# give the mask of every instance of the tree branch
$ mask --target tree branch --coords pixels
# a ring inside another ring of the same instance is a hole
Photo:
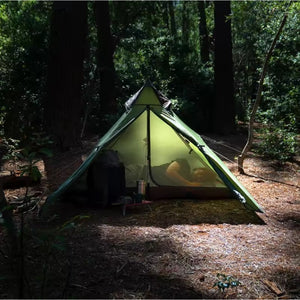
[[[238,160],[238,169],[239,173],[244,174],[245,174],[244,168],[243,167],[243,163],[248,151],[251,149],[253,143],[253,139],[254,135],[253,132],[254,126],[254,122],[257,110],[261,102],[263,85],[265,77],[267,70],[268,64],[272,55],[273,51],[282,31],[285,24],[287,20],[288,14],[287,10],[283,18],[279,28],[267,53],[261,73],[256,98],[250,117],[248,128],[248,138],[246,144],[243,149],[241,155],[239,155]],[[288,9],[292,3],[293,2],[290,2],[287,8],[288,11]]]

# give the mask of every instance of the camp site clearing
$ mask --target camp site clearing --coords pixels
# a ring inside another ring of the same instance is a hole
[[[122,216],[120,207],[102,209],[63,202],[56,202],[51,208],[51,215],[56,217],[43,224],[34,213],[26,218],[30,228],[48,229],[57,227],[75,216],[90,216],[72,232],[68,232],[65,242],[67,251],[57,251],[48,271],[45,297],[50,298],[171,298],[233,298],[292,299],[299,298],[299,248],[300,244],[299,223],[300,218],[299,179],[299,165],[295,163],[288,163],[279,167],[276,162],[266,161],[252,154],[245,162],[246,172],[259,177],[246,176],[237,174],[235,165],[225,162],[227,166],[263,208],[265,213],[257,213],[247,210],[236,199],[225,204],[223,200],[170,200],[154,202],[150,208],[146,205],[128,210],[126,217]],[[40,162],[40,169],[46,168],[42,186],[33,188],[32,192],[39,193],[46,197],[49,190],[55,191],[80,165],[82,156],[90,152],[96,144],[96,140],[88,140],[83,147],[49,159],[46,165]],[[41,273],[43,258],[40,247],[32,247],[29,241],[26,248],[31,257],[26,261],[28,281],[34,281]],[[215,285],[218,281],[218,273],[231,276],[241,283],[238,287],[220,290]],[[228,137],[227,142],[238,147],[242,147],[244,136]],[[25,192],[21,189],[5,191],[8,201]],[[9,292],[9,281],[0,285],[0,298],[6,298]],[[31,294],[38,296],[40,291],[37,286],[31,285]],[[0,255],[1,270],[5,267],[5,259]],[[4,238],[1,230],[1,241]]]

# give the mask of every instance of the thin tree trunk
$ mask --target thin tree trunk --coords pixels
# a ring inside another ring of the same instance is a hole
[[[170,46],[168,43],[167,47],[166,47],[162,57],[163,58],[162,63],[163,68],[164,72],[161,74],[164,76],[168,76],[168,75],[170,71],[170,63],[169,65],[170,57]],[[163,16],[164,22],[168,31],[170,31],[170,22],[171,24],[169,13],[169,3],[167,2],[163,2],[162,0],[161,4],[160,9]]]
[[[86,89],[86,98],[87,100],[85,106],[85,110],[82,127],[80,138],[82,139],[84,135],[86,128],[87,120],[90,112],[91,104],[91,99],[93,95],[93,92],[95,92],[96,80],[96,75],[98,71],[97,68],[96,69],[94,72],[94,76],[90,78],[89,79]]]
[[[100,95],[101,111],[103,115],[102,121],[103,131],[106,131],[110,121],[106,120],[108,115],[114,115],[117,111],[117,106],[115,92],[115,81],[116,77],[114,63],[113,59],[114,51],[114,43],[110,28],[111,24],[109,8],[109,1],[95,1],[95,11],[97,28],[98,42],[98,56],[97,56],[100,84]]]
[[[199,25],[200,45],[200,51],[201,59],[202,63],[205,63],[209,61],[209,44],[207,26],[206,20],[205,5],[205,1],[198,1],[199,21]]]
[[[188,8],[190,3],[184,1],[182,4],[183,5],[182,12],[182,34],[181,38],[182,42],[182,45],[189,45],[189,38],[190,34],[189,29],[190,31],[189,16],[189,10]]]
[[[251,113],[248,128],[248,138],[246,144],[243,149],[241,155],[239,155],[238,160],[238,169],[239,173],[244,174],[245,174],[245,172],[243,166],[244,160],[249,150],[251,149],[253,142],[254,132],[253,134],[254,128],[254,122],[257,110],[259,106],[260,105],[264,80],[267,70],[268,65],[277,41],[279,38],[285,24],[287,20],[288,14],[289,13],[285,13],[280,26],[267,53],[261,73],[255,102]],[[289,7],[291,4],[290,2]]]
[[[172,35],[175,39],[176,41],[177,35],[175,19],[173,3],[173,1],[168,1],[168,8],[170,17],[171,33]]]

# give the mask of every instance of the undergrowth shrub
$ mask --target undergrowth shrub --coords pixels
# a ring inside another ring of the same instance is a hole
[[[297,135],[293,132],[286,130],[288,129],[276,128],[269,128],[264,130],[261,136],[261,143],[257,144],[256,151],[265,157],[278,160],[284,162],[292,159],[296,155],[298,150],[297,139]]]

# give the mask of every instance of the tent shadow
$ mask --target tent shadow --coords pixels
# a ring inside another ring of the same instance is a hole
[[[234,225],[243,224],[250,224],[265,225],[265,223],[255,212],[245,208],[238,200],[230,199],[223,200],[217,199],[219,200],[162,200],[151,203],[153,204],[134,207],[128,207],[125,216],[121,216],[121,211],[120,207],[115,207],[98,212],[101,216],[101,222],[107,224],[123,226],[154,226],[164,228],[174,225],[188,225],[211,224],[221,224],[225,223]]]
[[[181,274],[175,276],[166,272],[160,272],[161,267],[160,256],[167,253],[169,267],[175,267],[179,264],[184,266],[185,256],[172,244],[172,240],[167,236],[159,239],[152,235],[137,239],[134,233],[122,235],[118,229],[105,225],[103,226],[85,226],[83,230],[77,230],[68,236],[68,245],[73,249],[69,251],[56,252],[55,260],[51,261],[51,267],[47,274],[47,284],[44,291],[45,297],[49,299],[154,299],[206,299],[211,296],[197,289]],[[39,260],[34,260],[38,265],[31,270],[31,276],[41,274],[43,266]],[[32,295],[39,295],[39,285],[34,285],[31,291]],[[40,255],[41,247],[37,247],[31,252]],[[70,271],[70,261],[73,265]],[[42,228],[39,223],[38,229]],[[113,217],[114,212],[110,211]],[[115,233],[115,236],[108,233]]]
[[[68,220],[77,215],[84,215],[89,216],[89,222],[101,224],[106,224],[114,226],[128,226],[155,227],[166,228],[175,225],[223,224],[224,223],[234,225],[248,224],[265,225],[265,223],[256,212],[245,208],[239,201],[234,199],[202,200],[169,199],[155,201],[150,204],[131,207],[127,207],[125,217],[122,213],[122,205],[114,206],[105,209],[98,207],[92,207],[82,203],[78,204],[67,202],[56,203],[48,213],[47,215],[55,215],[58,217],[57,221],[60,222]]]
[[[69,289],[67,294],[68,298],[112,299],[126,299],[130,298],[135,299],[143,298],[154,299],[205,299],[209,298],[209,294],[205,295],[201,292],[194,289],[190,282],[179,276],[169,276],[166,274],[161,274],[151,267],[151,261],[157,256],[161,255],[161,251],[170,255],[181,257],[180,255],[172,252],[168,240],[164,242],[158,241],[139,240],[134,242],[130,240],[114,240],[103,236],[95,241],[87,247],[86,242],[87,236],[81,236],[73,249],[74,261],[76,261],[76,268],[82,272],[74,272],[73,280],[76,282],[84,282],[89,289]],[[149,258],[141,261],[127,258],[139,254]],[[92,281],[86,274],[93,270]],[[169,263],[175,265],[179,262],[170,259]],[[78,255],[87,258],[84,260],[77,260]],[[118,255],[113,254],[116,247]]]

